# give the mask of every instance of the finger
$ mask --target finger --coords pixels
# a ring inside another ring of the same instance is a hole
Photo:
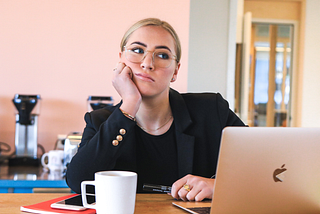
[[[113,69],[113,72],[117,72],[118,70],[119,61]]]
[[[215,181],[214,179],[210,179],[204,178],[200,180],[199,180],[196,186],[193,190],[197,190],[197,193],[194,198],[195,201],[201,201],[205,199],[205,198],[210,199],[212,198],[214,185]],[[191,197],[193,196],[191,195],[189,196]],[[190,199],[189,197],[187,198]]]
[[[196,200],[196,196],[197,197],[200,192],[201,194],[201,189],[196,188],[195,186],[194,189],[193,187],[189,193],[188,193],[186,197],[188,199],[186,200],[192,201]]]
[[[181,190],[178,191],[179,198],[183,200],[184,201],[188,201],[188,200],[187,196],[189,192],[185,189],[183,187],[179,189]]]
[[[123,63],[120,62],[118,63],[117,64],[113,70],[114,73],[117,74],[121,73],[124,68],[126,65]]]
[[[178,180],[172,185],[171,194],[173,198],[178,199],[179,199],[179,193],[178,193],[183,186],[185,183],[186,185],[187,179],[186,175],[185,177],[182,178]]]
[[[118,75],[127,80],[129,79],[132,80],[133,74],[131,68],[128,66],[124,66],[121,72],[119,73],[118,74]]]
[[[180,198],[184,201],[188,201],[190,196],[188,195],[190,194],[192,190],[192,186],[188,184],[185,184],[179,191],[178,193]]]
[[[195,201],[201,201],[205,199],[206,198],[211,198],[209,197],[208,196],[208,195],[206,191],[202,191],[198,192],[198,193],[194,198]]]

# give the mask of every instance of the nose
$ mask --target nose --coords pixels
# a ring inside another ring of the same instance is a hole
[[[141,68],[145,69],[146,70],[153,70],[154,68],[153,53],[151,52],[147,52],[141,64]]]

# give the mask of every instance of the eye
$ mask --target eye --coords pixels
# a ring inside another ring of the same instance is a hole
[[[139,47],[134,47],[129,50],[132,52],[138,54],[144,54],[144,49]]]
[[[170,59],[170,55],[167,53],[163,52],[159,52],[155,54],[156,57],[162,59]]]

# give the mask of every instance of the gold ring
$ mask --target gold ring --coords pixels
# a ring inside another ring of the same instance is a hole
[[[191,190],[189,185],[187,184],[186,183],[183,187],[186,191],[190,192]]]

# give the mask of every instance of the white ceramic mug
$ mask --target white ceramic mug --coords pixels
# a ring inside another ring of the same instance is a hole
[[[123,171],[104,171],[95,173],[95,181],[83,181],[81,184],[81,190],[83,205],[84,207],[96,209],[97,214],[133,214],[135,207],[136,192],[137,182],[137,174],[133,172]],[[91,185],[95,186],[95,192],[96,204],[88,204],[85,196],[86,194],[86,185]]]
[[[52,150],[46,153],[42,156],[41,161],[42,165],[50,170],[50,172],[52,172],[56,170],[62,171],[64,168],[63,162],[64,156],[64,151],[62,150]],[[46,156],[48,159],[47,164],[45,161]]]

